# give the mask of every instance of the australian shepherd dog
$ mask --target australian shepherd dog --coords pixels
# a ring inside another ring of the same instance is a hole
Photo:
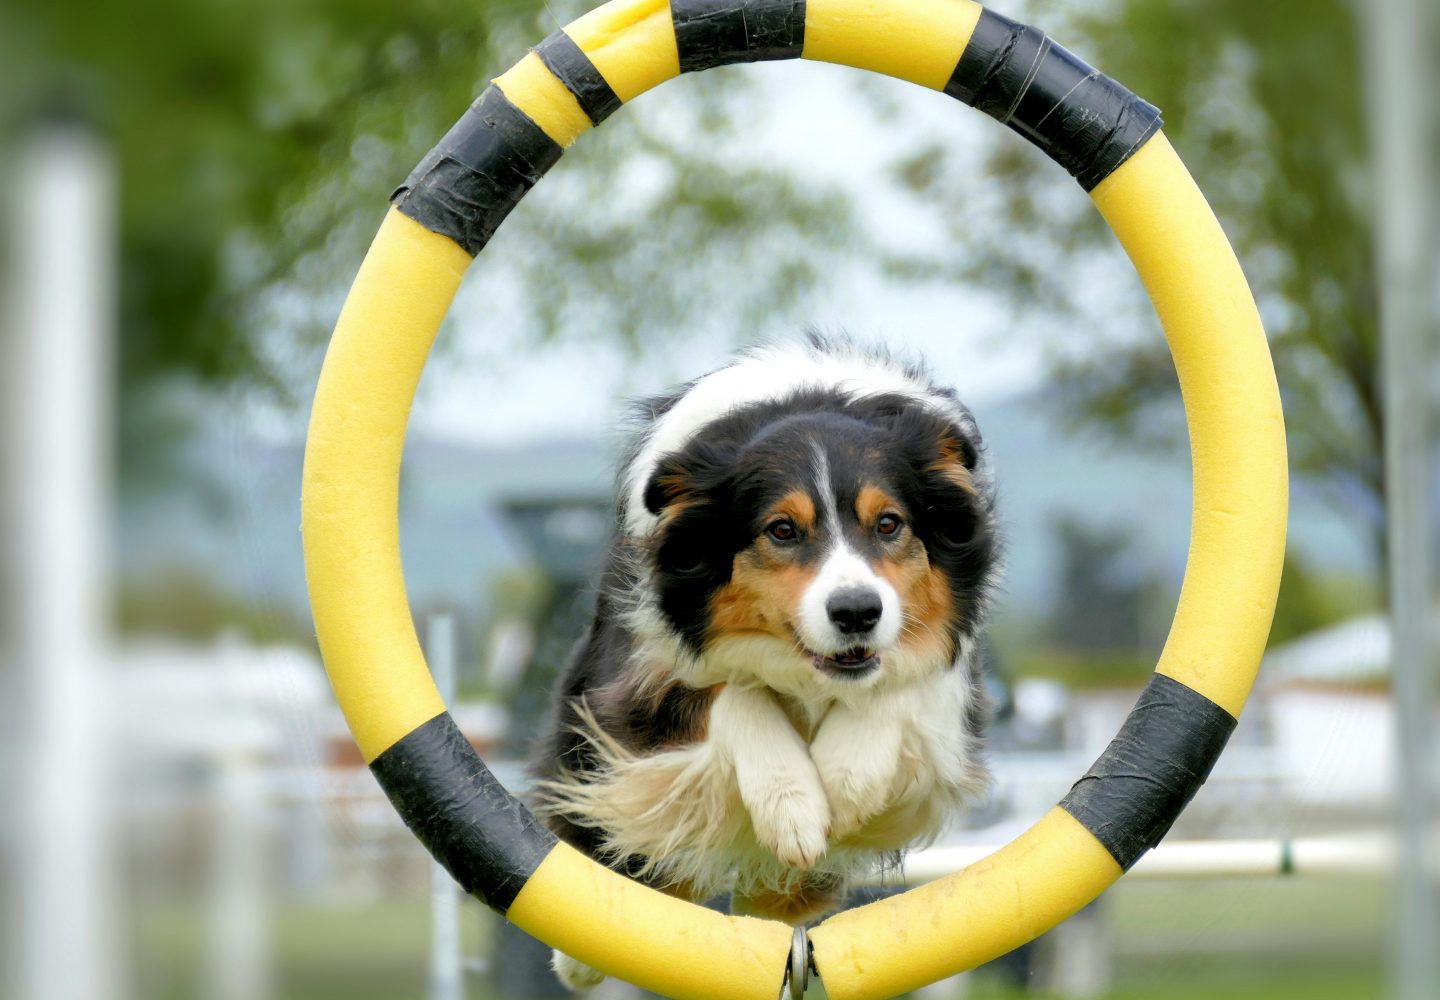
[[[535,759],[535,805],[558,836],[607,865],[673,894],[699,902],[728,891],[737,911],[801,924],[841,904],[848,878],[936,835],[961,807],[983,794],[989,779],[979,746],[987,715],[977,651],[998,563],[992,487],[972,413],[922,368],[852,344],[812,338],[804,343],[756,350],[666,396],[642,403],[639,432],[620,471],[616,534],[599,586],[595,617],[559,682],[552,726]],[[556,970],[574,988],[599,982],[599,974],[557,953]]]

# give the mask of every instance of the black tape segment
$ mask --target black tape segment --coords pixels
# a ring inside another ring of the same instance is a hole
[[[409,733],[372,762],[370,768],[407,826],[465,890],[504,915],[530,876],[553,848],[557,840],[493,776],[448,713],[443,713]]]
[[[681,72],[694,72],[726,64],[798,58],[804,47],[806,0],[670,0]]]
[[[1158,844],[1209,774],[1236,725],[1236,719],[1212,701],[1187,686],[1164,675],[1154,675],[1114,740],[1059,804],[1100,841],[1126,871],[1147,851]]]
[[[491,84],[391,196],[400,211],[431,230],[451,238],[473,256],[482,250],[502,221],[527,192],[561,156],[562,148]]]
[[[979,109],[1020,133],[1063,166],[1088,192],[1122,164],[1162,126],[1161,111],[1110,78],[1098,72],[1037,29],[1016,22],[985,9],[944,92]]]
[[[594,125],[599,125],[623,103],[585,52],[562,30],[557,30],[541,42],[534,50],[545,65],[576,99],[583,111]]]

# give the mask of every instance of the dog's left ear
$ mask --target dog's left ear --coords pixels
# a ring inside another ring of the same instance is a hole
[[[974,476],[979,457],[978,449],[970,437],[959,428],[952,425],[942,431],[936,444],[936,458],[928,465],[931,472],[944,478],[957,487],[972,495],[977,494]]]
[[[923,476],[926,506],[936,514],[935,530],[950,545],[968,545],[983,529],[986,513],[985,499],[977,485],[975,474],[979,459],[979,451],[974,441],[959,427],[950,424],[939,433]]]
[[[978,430],[968,412],[947,418],[906,400],[882,396],[869,402],[872,408],[870,419],[888,430],[901,445],[907,465],[930,475],[936,475],[968,493],[976,494],[975,474],[980,460],[980,438]]]

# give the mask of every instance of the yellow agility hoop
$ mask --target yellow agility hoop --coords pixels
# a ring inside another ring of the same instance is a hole
[[[425,360],[465,270],[510,210],[580,134],[641,93],[681,73],[726,63],[801,57],[869,69],[944,91],[1008,124],[1060,162],[1087,190],[1133,261],[1161,319],[1177,368],[1189,424],[1194,480],[1192,539],[1179,605],[1157,672],[1114,742],[1060,804],[1013,843],[961,872],[893,898],[836,915],[808,932],[808,961],[834,1000],[888,997],[973,967],[1033,939],[1094,899],[1161,838],[1209,772],[1247,698],[1268,636],[1284,550],[1287,495],[1285,440],[1278,390],[1258,312],[1237,261],[1215,217],[1161,130],[1158,111],[1036,31],[960,0],[613,0],[552,35],[490,86],[399,189],[341,312],[315,396],[305,461],[303,523],[307,575],[319,644],[337,696],[364,756],[406,822],[463,885],[521,928],[601,971],[681,1000],[775,1000],[791,967],[793,929],[777,922],[722,915],[663,895],[598,865],[556,839],[498,784],[451,721],[423,659],[405,594],[398,537],[398,481],[408,414]],[[802,933],[795,976],[807,971]]]

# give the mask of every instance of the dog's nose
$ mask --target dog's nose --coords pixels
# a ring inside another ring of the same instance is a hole
[[[882,615],[881,597],[876,591],[866,588],[852,588],[839,591],[831,595],[826,604],[826,610],[829,617],[842,634],[851,635],[870,631],[876,624]]]

